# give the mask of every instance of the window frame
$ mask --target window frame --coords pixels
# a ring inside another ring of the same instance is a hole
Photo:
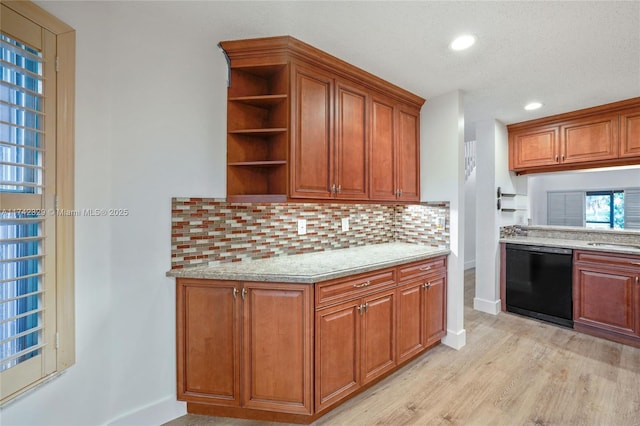
[[[608,224],[610,229],[615,229],[615,194],[620,193],[624,194],[625,191],[621,189],[614,190],[588,191],[585,192],[585,205],[587,202],[587,198],[591,196],[608,196],[610,201],[609,222],[599,221],[591,221],[587,220],[586,215],[586,208],[585,211],[585,225],[587,228],[589,224]]]
[[[54,92],[51,97],[55,106],[55,120],[45,129],[48,146],[55,146],[55,187],[46,191],[45,195],[57,210],[71,211],[74,207],[74,151],[75,119],[75,55],[76,35],[74,29],[30,1],[14,1],[0,0],[2,11],[2,31],[10,37],[27,42],[19,35],[23,33],[18,20],[23,18],[54,34],[55,52]],[[75,295],[74,272],[74,216],[54,214],[55,224],[52,231],[53,238],[45,237],[45,244],[54,244],[55,268],[54,279],[49,278],[46,290],[55,292],[55,342],[50,342],[56,346],[55,361],[53,368],[45,374],[40,373],[19,379],[25,383],[13,383],[7,386],[13,389],[20,388],[8,395],[1,395],[0,406],[58,374],[75,363]],[[19,15],[19,19],[14,19],[11,15]],[[40,365],[33,368],[41,369]]]

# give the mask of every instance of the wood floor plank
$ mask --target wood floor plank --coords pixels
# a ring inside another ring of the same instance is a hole
[[[559,426],[585,425],[590,426],[640,426],[640,349],[581,334],[569,329],[506,313],[493,316],[472,309],[475,275],[472,269],[465,272],[465,326],[468,344],[459,351],[440,345],[366,391],[315,421],[316,425],[419,425],[510,426],[514,425]],[[230,425],[234,426],[269,425],[273,423],[190,415],[168,422],[167,426],[197,426]]]

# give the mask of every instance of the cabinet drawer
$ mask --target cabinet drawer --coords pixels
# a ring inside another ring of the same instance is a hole
[[[316,284],[316,307],[320,307],[329,304],[343,301],[376,291],[394,287],[396,283],[395,278],[395,269],[386,269],[370,273],[359,275],[323,282]]]
[[[446,270],[446,256],[430,259],[423,261],[417,262],[399,267],[398,279],[401,282],[419,275],[431,275],[436,273],[440,273],[444,270]]]
[[[619,267],[626,267],[636,269],[640,269],[640,256],[617,254],[612,254],[595,251],[574,251],[574,262],[581,262],[596,263],[604,266],[609,265]]]

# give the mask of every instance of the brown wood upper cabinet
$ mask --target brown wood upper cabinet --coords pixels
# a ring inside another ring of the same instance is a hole
[[[293,102],[295,109],[292,122],[295,123],[292,140],[291,189],[291,198],[344,199],[365,200],[369,198],[368,177],[368,95],[365,89],[345,81],[334,79],[331,75],[313,67],[294,65],[293,70],[294,77]]]
[[[230,61],[230,78],[228,94],[227,167],[227,200],[232,201],[281,201],[307,199],[320,200],[389,201],[402,202],[419,201],[420,162],[419,153],[419,132],[420,110],[424,99],[289,36],[246,40],[226,41],[220,43]]]
[[[631,157],[640,158],[640,107],[634,109],[623,111],[620,115],[620,157]]]
[[[509,168],[519,174],[634,164],[640,164],[640,97],[601,106],[543,118],[531,121],[509,125]]]

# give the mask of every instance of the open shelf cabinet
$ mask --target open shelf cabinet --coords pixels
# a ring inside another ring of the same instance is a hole
[[[286,201],[287,187],[289,119],[289,66],[285,64],[271,64],[256,66],[234,67],[230,68],[230,85],[228,91],[227,115],[227,196],[229,201],[246,201],[266,200],[275,202]]]

